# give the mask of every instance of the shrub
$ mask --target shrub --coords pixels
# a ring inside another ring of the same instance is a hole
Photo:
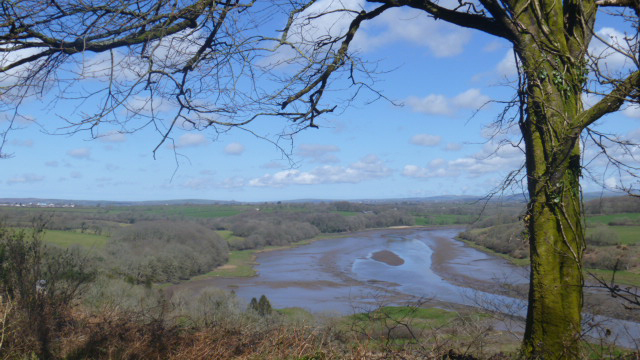
[[[623,248],[612,248],[598,249],[589,251],[584,257],[584,263],[585,267],[590,268],[606,270],[629,270],[633,263],[628,251]]]
[[[42,241],[43,225],[37,225],[30,232],[0,229],[0,294],[5,306],[5,317],[3,333],[9,335],[4,339],[7,348],[24,349],[35,352],[40,358],[51,358],[53,351],[52,340],[63,323],[70,307],[85,289],[85,285],[93,280],[95,272],[90,265],[90,259],[80,254],[78,249],[62,250],[44,245]]]
[[[607,226],[596,226],[586,237],[586,241],[588,245],[599,246],[611,246],[620,244],[619,236],[615,231]]]

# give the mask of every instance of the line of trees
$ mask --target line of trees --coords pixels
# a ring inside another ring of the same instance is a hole
[[[172,282],[188,279],[195,275],[205,273],[227,262],[228,258],[228,250],[227,243],[214,231],[202,225],[193,222],[177,221],[146,221],[137,223],[121,228],[115,232],[108,242],[106,259],[109,267],[115,272],[119,273],[132,282],[139,283]]]

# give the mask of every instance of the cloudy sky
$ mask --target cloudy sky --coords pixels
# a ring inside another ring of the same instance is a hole
[[[429,19],[420,12],[407,9],[394,9],[364,26],[354,41],[354,47],[364,59],[377,63],[377,68],[386,71],[377,76],[376,88],[395,103],[384,100],[369,103],[370,96],[363,96],[344,111],[328,115],[318,121],[319,129],[308,129],[296,135],[292,143],[280,143],[287,154],[269,142],[241,130],[218,134],[208,131],[175,130],[172,145],[163,144],[153,157],[153,151],[160,141],[158,133],[148,126],[132,134],[105,132],[97,140],[85,133],[70,135],[50,135],[65,124],[48,105],[32,100],[25,104],[36,121],[22,121],[8,136],[5,152],[13,154],[12,158],[0,160],[0,197],[26,197],[111,200],[204,199],[250,201],[267,201],[311,198],[334,199],[397,198],[461,194],[484,195],[501,183],[507,174],[522,165],[523,157],[520,149],[501,140],[517,138],[516,128],[492,139],[493,129],[487,127],[502,109],[498,101],[510,100],[515,69],[511,49],[505,41]],[[640,139],[640,110],[630,108],[602,120],[599,129]],[[620,179],[614,172],[606,172],[602,162],[597,159],[591,164],[600,181],[615,188]],[[615,19],[602,19],[596,29],[604,38],[617,35]],[[265,120],[250,127],[258,134],[278,133],[277,126]],[[597,191],[597,185],[585,179],[585,191]]]

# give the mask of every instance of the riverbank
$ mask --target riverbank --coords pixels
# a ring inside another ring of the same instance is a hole
[[[426,296],[418,288],[408,291],[401,282],[413,279],[417,286],[432,288],[431,283],[437,283],[442,289],[439,293],[448,294],[448,300],[430,299],[440,307],[453,308],[445,304],[449,302],[460,302],[456,298],[461,290],[448,289],[447,281],[461,288],[481,291],[494,289],[492,283],[493,273],[502,271],[505,264],[478,252],[468,253],[471,249],[452,239],[463,227],[421,227],[416,226],[390,229],[374,229],[353,233],[336,234],[329,239],[316,239],[302,243],[245,252],[244,265],[233,268],[228,264],[207,275],[194,278],[187,282],[168,286],[166,290],[172,293],[185,291],[199,293],[213,287],[247,293],[247,297],[259,295],[257,288],[265,294],[279,293],[283,298],[283,304],[289,303],[288,296],[297,297],[309,290],[326,289],[326,293],[319,297],[329,296],[334,304],[343,308],[353,301],[375,302],[383,298],[396,303]],[[374,266],[374,262],[395,268],[402,272],[411,269],[412,273],[398,278],[382,268],[366,276],[353,266]],[[416,242],[419,247],[410,251],[401,247],[408,242]],[[244,277],[221,276],[239,272],[243,268],[252,270],[244,272]],[[481,275],[483,279],[465,275],[466,271]],[[458,264],[456,258],[467,258],[468,264]],[[315,301],[319,294],[313,294],[311,290],[307,295]],[[433,233],[448,234],[439,238],[432,238]],[[331,305],[318,305],[328,309]],[[371,299],[370,294],[375,294],[376,299]],[[337,238],[347,238],[344,242]],[[478,261],[470,261],[469,256]],[[429,269],[422,269],[427,264]],[[340,306],[340,298],[344,299]]]
[[[354,232],[350,232],[330,234],[322,234],[310,239],[308,239],[282,246],[268,246],[258,249],[237,250],[229,252],[229,260],[224,264],[207,273],[195,276],[185,281],[198,281],[210,278],[227,278],[250,277],[257,275],[255,267],[257,264],[256,259],[259,254],[274,251],[279,251],[296,248],[300,246],[308,245],[317,241],[342,238],[373,232],[385,230],[402,230],[421,229],[425,230],[446,229],[463,229],[463,226],[455,226],[445,225],[441,226],[435,225],[433,226],[395,226],[384,228],[375,228]]]

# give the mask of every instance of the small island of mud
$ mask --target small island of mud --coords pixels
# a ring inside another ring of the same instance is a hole
[[[388,250],[381,250],[383,251],[378,251],[372,254],[371,258],[374,260],[385,263],[385,264],[393,266],[398,266],[402,265],[406,262],[395,253]]]

